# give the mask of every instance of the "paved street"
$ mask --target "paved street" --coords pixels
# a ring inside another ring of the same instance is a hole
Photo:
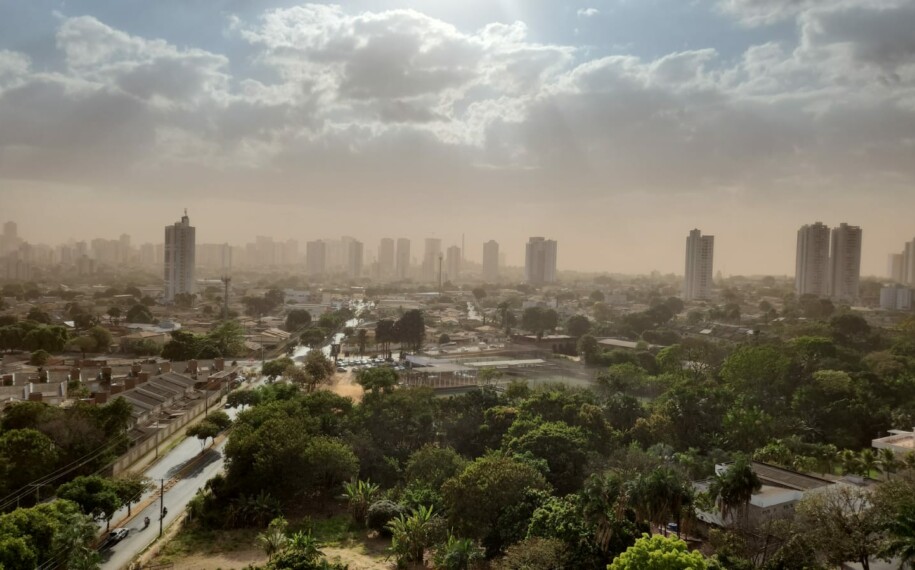
[[[163,528],[185,514],[185,508],[200,488],[223,468],[225,440],[207,449],[201,456],[201,445],[197,438],[186,438],[159,461],[144,471],[144,475],[156,483],[157,489],[146,493],[140,502],[141,506],[151,497],[158,495],[158,487],[161,479],[165,479],[166,489],[164,503],[168,513],[163,522]],[[118,570],[124,568],[141,552],[158,537],[159,525],[159,500],[155,499],[154,503],[141,510],[134,504],[133,517],[122,526],[130,531],[126,538],[102,552],[102,569]],[[112,526],[127,515],[127,509],[122,509],[112,519]],[[150,518],[150,526],[143,530],[143,520],[146,515]],[[235,409],[226,411],[234,420],[236,413]],[[262,378],[257,381],[256,386],[264,382]],[[179,478],[170,484],[170,479]]]

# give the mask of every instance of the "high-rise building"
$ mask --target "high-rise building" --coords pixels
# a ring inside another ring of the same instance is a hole
[[[499,274],[499,245],[495,240],[491,240],[483,244],[482,273],[483,279],[487,281],[494,281],[498,280]]]
[[[306,273],[310,276],[319,276],[324,275],[326,267],[326,245],[324,241],[320,240],[306,242]]]
[[[425,247],[422,267],[424,280],[434,282],[438,280],[439,274],[439,258],[441,254],[441,239],[435,238],[425,238]]]
[[[348,241],[347,272],[348,276],[352,278],[357,279],[362,276],[363,262],[363,243],[356,240]]]
[[[829,264],[830,232],[829,227],[817,221],[815,224],[805,225],[798,230],[797,241],[796,266],[796,292],[798,296],[810,294],[819,297],[826,297],[829,293]]]
[[[383,238],[380,242],[378,252],[378,265],[379,277],[387,279],[393,277],[395,270],[395,241],[391,238]]]
[[[860,271],[862,244],[862,229],[842,222],[838,227],[832,229],[831,240],[830,269],[830,295],[833,299],[852,301],[858,298],[860,277]]]
[[[888,258],[888,276],[896,283],[905,283],[904,272],[903,274],[904,266],[904,254],[900,253],[890,254]]]
[[[452,246],[448,248],[447,247],[445,261],[446,275],[445,279],[455,282],[459,279],[461,270],[461,263],[462,251],[460,247],[456,246]]]
[[[525,266],[525,281],[533,285],[552,283],[556,281],[557,254],[557,242],[553,240],[548,240],[542,237],[531,237],[526,245]]]
[[[714,236],[708,235],[703,236],[699,229],[693,229],[686,239],[685,270],[683,294],[684,300],[698,300],[711,299],[713,284]]]
[[[179,222],[165,228],[164,262],[165,296],[166,301],[172,301],[177,293],[194,293],[195,251],[195,228],[190,225],[186,210],[184,215]]]
[[[18,236],[18,228],[16,223],[12,221],[8,221],[4,223],[3,229],[3,233],[0,237],[0,255],[4,255],[13,252],[18,248],[20,240]]]
[[[902,255],[902,282],[911,285],[915,285],[915,238],[913,240],[905,243]]]
[[[406,238],[398,238],[396,245],[396,261],[395,274],[398,279],[402,280],[407,278],[409,272],[410,262],[410,240]]]
[[[893,284],[882,287],[880,294],[880,308],[887,310],[909,310],[912,308],[913,292],[911,288],[898,284]]]
[[[139,261],[142,266],[147,267],[151,267],[156,265],[155,258],[155,246],[150,243],[143,243],[139,249]]]

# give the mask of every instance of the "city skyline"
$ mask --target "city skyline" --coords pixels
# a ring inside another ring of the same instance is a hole
[[[428,237],[419,239],[382,237],[373,244],[371,240],[358,240],[354,237],[306,239],[302,240],[259,235],[251,242],[215,242],[197,239],[197,256],[210,260],[198,266],[232,268],[233,264],[251,266],[252,262],[238,264],[236,252],[258,255],[256,265],[301,265],[307,273],[314,273],[315,265],[308,262],[308,248],[320,244],[324,246],[338,242],[342,250],[330,253],[331,263],[336,263],[335,268],[354,275],[369,270],[372,264],[379,264],[377,278],[403,277],[398,267],[404,262],[403,253],[397,253],[393,248],[407,242],[406,260],[409,267],[421,267],[423,277],[435,281],[438,277],[438,255],[442,256],[443,274],[447,275],[444,253],[452,247],[460,251],[460,262],[466,261],[483,266],[486,246],[491,242],[495,243],[500,266],[524,268],[527,253],[522,252],[517,262],[505,261],[505,245],[497,240],[486,240],[463,249],[459,245],[466,237],[462,232],[461,239],[452,243],[437,237]],[[84,255],[91,252],[90,260],[98,260],[99,248],[108,253],[100,261],[124,262],[123,248],[130,248],[132,242],[141,263],[148,265],[162,262],[164,242],[138,242],[129,234],[122,234],[113,240],[99,237],[78,239],[73,237],[59,244],[28,240],[21,235],[19,221],[7,220],[0,238],[0,253],[5,254],[12,235],[15,242],[52,248],[68,247],[75,250],[66,255]],[[837,270],[830,255],[830,242],[836,239],[835,231],[841,227],[857,232],[857,242],[847,263],[853,264],[854,284],[848,285],[853,292],[857,287],[856,280],[861,277],[885,278],[902,283],[909,283],[909,279],[897,279],[896,271],[902,271],[902,260],[907,254],[888,253],[883,256],[883,269],[872,273],[864,273],[860,226],[849,226],[843,223],[832,230],[818,222],[812,226],[805,225],[797,232],[798,240],[795,244],[795,268],[793,272],[777,273],[748,273],[744,275],[793,275],[797,281],[802,278],[800,233],[806,228],[819,226],[826,229],[825,245],[826,259],[822,261],[822,296],[847,297],[845,293],[835,293],[832,288],[832,277]],[[410,255],[410,244],[417,241],[427,245],[429,241],[436,244],[434,270],[430,270],[428,252],[423,250],[421,255]],[[557,271],[577,271],[628,274],[611,268],[589,270],[558,265]],[[351,259],[352,241],[358,244],[358,262]],[[666,274],[687,275],[677,271],[662,271]],[[722,271],[716,256],[715,273]],[[905,242],[907,252],[911,249],[909,240]],[[393,256],[384,262],[381,255]],[[322,248],[322,256],[328,256],[326,249]],[[642,274],[661,270],[654,269]],[[904,269],[909,272],[909,263]]]

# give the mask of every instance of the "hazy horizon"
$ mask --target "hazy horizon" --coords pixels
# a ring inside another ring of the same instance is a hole
[[[685,237],[693,227],[715,236],[715,270],[724,274],[793,275],[797,228],[812,222],[858,224],[863,230],[862,275],[886,275],[887,256],[915,237],[915,2],[846,0],[734,0],[627,2],[360,1],[334,6],[274,0],[255,4],[230,0],[201,4],[38,0],[0,6],[0,221],[16,220],[22,238],[38,244],[130,234],[134,244],[162,242],[163,228],[188,211],[199,242],[243,244],[261,235],[304,241],[352,234],[374,252],[380,237],[411,237],[416,258],[424,237],[441,237],[443,248],[466,241],[468,259],[480,260],[483,242],[495,238],[511,265],[520,265],[528,236],[557,239],[559,270],[683,273]]]

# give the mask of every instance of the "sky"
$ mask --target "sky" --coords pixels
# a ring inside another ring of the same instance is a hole
[[[582,2],[551,0],[380,0],[318,5],[279,0],[0,0],[0,220],[15,219],[25,240],[48,243],[131,234],[135,243],[162,241],[163,230],[187,208],[200,242],[244,243],[261,234],[301,240],[352,234],[373,248],[380,237],[442,237],[444,247],[466,239],[468,259],[480,259],[484,240],[497,239],[513,265],[521,263],[528,236],[557,239],[560,270],[683,273],[685,237],[693,227],[716,236],[715,269],[726,274],[793,274],[797,227],[806,223],[851,224],[863,227],[863,274],[885,275],[887,258],[915,233],[915,0],[614,0]]]

